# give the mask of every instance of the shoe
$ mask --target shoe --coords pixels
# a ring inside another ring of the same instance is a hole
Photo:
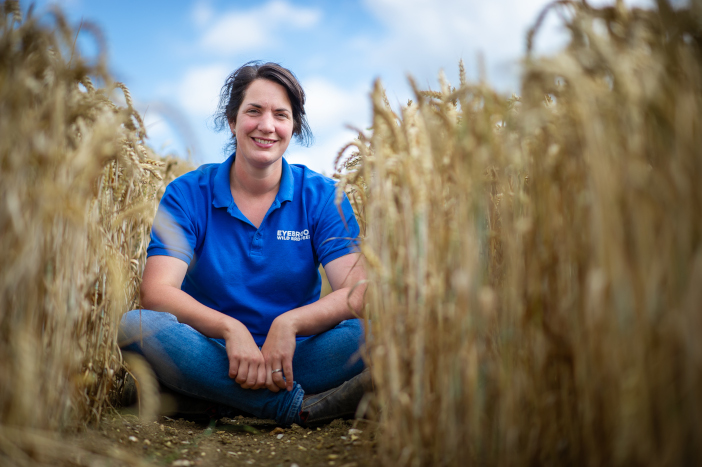
[[[125,373],[123,381],[122,388],[120,396],[120,407],[129,407],[137,403],[137,390],[135,381],[133,377],[129,373]]]
[[[300,416],[303,426],[307,427],[325,424],[339,418],[349,419],[355,417],[358,406],[366,392],[372,392],[372,382],[370,369],[366,368],[357,376],[337,387],[319,394],[304,396]]]

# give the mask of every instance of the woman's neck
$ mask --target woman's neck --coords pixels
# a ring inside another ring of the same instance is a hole
[[[238,192],[250,196],[255,197],[268,195],[272,192],[277,193],[279,187],[282,174],[282,158],[278,161],[270,166],[263,168],[259,168],[248,166],[244,163],[239,162],[239,159],[235,158],[230,174],[230,184],[232,192]]]

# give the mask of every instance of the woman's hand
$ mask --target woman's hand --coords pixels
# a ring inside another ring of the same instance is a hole
[[[292,361],[296,346],[296,330],[291,320],[286,318],[285,314],[277,317],[273,322],[269,331],[265,342],[262,348],[262,353],[266,363],[266,387],[273,392],[277,392],[281,389],[286,389],[291,392],[293,385],[293,368]],[[273,373],[271,372],[277,369],[283,370]]]
[[[229,377],[235,380],[243,389],[259,389],[266,386],[267,378],[266,362],[262,354],[249,331],[241,322],[232,319],[228,324],[227,329],[224,333],[224,337],[226,345],[226,349],[229,361]]]

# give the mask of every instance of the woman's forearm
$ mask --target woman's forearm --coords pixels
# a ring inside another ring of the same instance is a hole
[[[362,318],[364,293],[366,284],[359,284],[355,287],[345,287],[332,292],[314,303],[291,310],[279,316],[275,321],[280,321],[291,326],[297,335],[313,335],[329,330],[342,321],[355,318]]]
[[[366,284],[366,276],[363,258],[359,253],[352,253],[333,260],[325,265],[325,271],[333,292],[315,302],[305,306],[288,311],[277,318],[272,325],[276,326],[276,320],[281,324],[291,326],[297,335],[313,335],[329,330],[342,321],[349,319],[362,317]]]
[[[147,309],[171,313],[181,322],[189,325],[204,335],[211,338],[226,338],[235,326],[245,326],[237,320],[202,304],[181,289],[167,284],[152,284],[146,289],[142,288],[142,306]]]

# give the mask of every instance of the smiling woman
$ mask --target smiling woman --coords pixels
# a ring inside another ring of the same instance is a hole
[[[312,134],[308,124],[305,109],[306,97],[304,91],[293,73],[280,65],[273,63],[260,64],[254,60],[247,63],[229,75],[220,93],[218,108],[215,117],[215,129],[221,131],[231,127],[231,123],[236,121],[237,115],[250,85],[257,80],[265,80],[271,83],[275,83],[283,87],[287,95],[292,115],[293,129],[292,133],[303,146],[309,146],[312,141]],[[233,132],[231,143],[232,148],[236,150],[237,138]]]
[[[294,135],[305,144],[311,137],[304,110],[305,93],[292,73],[278,64],[249,62],[230,75],[222,89],[217,119],[220,129],[226,124],[231,131],[235,151],[224,163],[206,165],[173,181],[164,194],[154,223],[141,290],[143,310],[128,312],[122,320],[123,341],[133,342],[124,349],[141,353],[153,368],[162,385],[182,395],[211,402],[214,414],[225,415],[231,407],[285,425],[295,423],[312,425],[354,415],[363,394],[370,389],[370,376],[358,354],[364,332],[359,319],[363,306],[365,269],[354,243],[360,231],[348,200],[344,197],[340,206],[335,205],[336,183],[302,166],[289,164],[282,157]],[[318,267],[322,263],[333,291],[320,300],[321,281]]]
[[[235,166],[247,174],[260,170],[280,168],[278,162],[287,148],[291,138],[293,129],[293,122],[291,105],[284,87],[272,81],[259,79],[251,83],[246,92],[245,98],[240,107],[234,120],[228,123],[233,135],[237,137],[238,143],[237,147],[240,157]]]

